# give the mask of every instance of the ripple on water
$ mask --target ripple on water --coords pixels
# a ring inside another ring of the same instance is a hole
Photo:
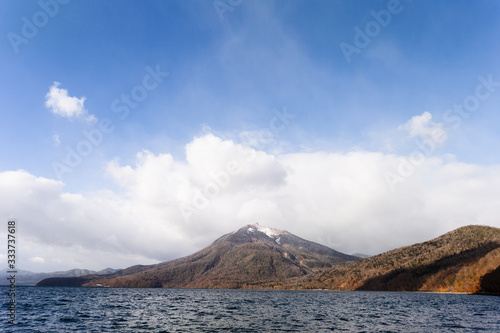
[[[460,332],[500,332],[498,309],[500,305],[500,298],[483,296],[399,293],[271,291],[161,289],[89,288],[52,288],[18,287],[17,301],[17,314],[20,324],[8,330],[14,332],[39,332],[41,326],[45,332],[69,331],[100,332],[191,332],[253,332],[257,331],[276,332],[319,332],[335,330],[341,332],[433,332],[437,331]],[[5,291],[0,297],[4,310],[9,303]],[[3,322],[0,331],[6,331],[7,325]]]

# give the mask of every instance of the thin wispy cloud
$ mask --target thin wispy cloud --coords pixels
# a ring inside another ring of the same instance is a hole
[[[31,262],[41,264],[45,263],[45,259],[41,257],[33,257],[28,260]]]
[[[58,147],[60,145],[61,141],[59,135],[56,133],[54,133],[52,137],[53,142],[56,147]]]

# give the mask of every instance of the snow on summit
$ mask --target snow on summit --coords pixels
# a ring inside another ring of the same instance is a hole
[[[265,233],[268,236],[272,238],[276,236],[280,235],[284,233],[285,232],[281,230],[268,227],[259,225],[258,223],[255,224],[251,226],[257,230],[257,231]]]

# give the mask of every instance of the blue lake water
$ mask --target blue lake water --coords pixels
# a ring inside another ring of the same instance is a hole
[[[409,293],[313,291],[270,291],[236,290],[105,288],[60,288],[16,287],[16,326],[7,325],[8,297],[6,287],[2,287],[0,299],[2,306],[2,332],[332,332],[500,332],[500,297],[468,295]]]

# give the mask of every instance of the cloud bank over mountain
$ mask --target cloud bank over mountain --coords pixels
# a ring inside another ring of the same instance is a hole
[[[189,254],[205,246],[218,236],[249,223],[260,223],[292,232],[346,253],[360,252],[374,254],[400,246],[424,240],[466,224],[482,224],[498,226],[500,191],[500,166],[481,166],[459,162],[449,156],[430,156],[409,175],[393,188],[385,176],[390,169],[396,171],[403,161],[410,161],[408,156],[366,151],[335,153],[321,151],[273,154],[208,133],[197,137],[185,145],[186,160],[175,159],[170,153],[138,152],[133,164],[123,164],[117,159],[108,162],[102,173],[114,186],[91,192],[70,193],[65,191],[63,182],[36,176],[22,170],[0,173],[1,199],[0,218],[16,217],[19,222],[20,253],[32,269],[54,270],[64,267],[82,267],[93,269],[107,266],[124,267],[139,263],[153,263]]]

